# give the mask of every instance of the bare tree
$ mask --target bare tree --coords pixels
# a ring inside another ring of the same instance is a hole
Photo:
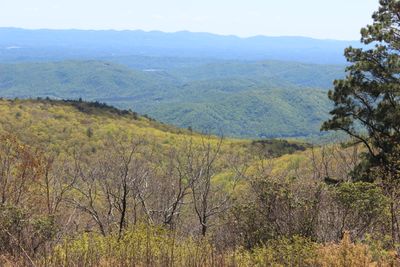
[[[194,181],[190,176],[191,175],[187,171],[186,159],[183,151],[186,151],[187,147],[185,146],[181,148],[171,148],[165,156],[166,157],[159,158],[157,163],[158,167],[158,178],[153,180],[152,189],[159,192],[155,196],[153,212],[160,217],[162,224],[167,226],[171,229],[175,229],[177,219],[181,214],[182,207],[192,201],[189,198],[190,194],[190,190]]]
[[[185,151],[185,167],[182,171],[188,177],[190,186],[193,203],[193,207],[201,228],[201,235],[205,236],[209,227],[211,226],[210,219],[215,216],[222,213],[227,210],[230,206],[232,198],[232,193],[237,183],[237,176],[231,180],[231,188],[226,188],[226,186],[217,183],[214,179],[216,176],[222,169],[217,161],[221,155],[221,150],[223,142],[223,138],[216,140],[209,136],[207,139],[203,138],[200,145],[194,145],[193,139],[190,140]]]
[[[28,194],[30,185],[41,177],[43,173],[42,158],[43,157],[42,153],[18,141],[16,137],[10,134],[8,135],[0,136],[0,205],[10,204],[17,206],[27,202],[26,198],[28,198],[33,195]]]
[[[151,220],[151,216],[147,206],[145,196],[151,169],[148,164],[147,153],[144,148],[144,141],[140,139],[131,141],[127,146],[121,142],[114,142],[110,145],[114,147],[115,153],[114,157],[109,162],[114,170],[113,177],[111,181],[114,185],[115,190],[108,190],[108,196],[114,199],[114,202],[119,213],[118,230],[119,238],[121,238],[123,230],[127,224],[127,216],[130,203],[138,201],[141,203],[143,209],[150,220]]]
[[[128,141],[111,138],[106,145],[106,150],[100,151],[96,157],[91,159],[80,159],[76,161],[76,172],[79,177],[79,182],[74,185],[74,190],[79,193],[69,201],[76,207],[90,216],[98,226],[102,234],[106,235],[110,232],[113,225],[117,225],[119,236],[120,238],[133,213],[133,220],[136,220],[137,214],[135,211],[139,202],[143,211],[151,222],[151,212],[147,205],[148,189],[149,179],[152,169],[148,161],[151,156],[151,151],[149,152],[142,139]]]

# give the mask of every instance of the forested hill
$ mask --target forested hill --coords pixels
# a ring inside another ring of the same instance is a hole
[[[4,203],[0,207],[1,266],[112,266],[122,262],[129,266],[168,266],[172,263],[177,266],[223,266],[227,262],[236,262],[234,266],[265,266],[272,263],[277,266],[301,266],[306,260],[312,264],[305,266],[323,266],[328,261],[331,266],[347,252],[344,267],[350,258],[351,262],[392,262],[396,255],[377,241],[367,245],[350,242],[347,232],[341,244],[337,245],[332,242],[342,239],[342,228],[373,232],[380,223],[390,220],[388,209],[390,204],[378,187],[370,183],[348,183],[349,172],[357,163],[359,147],[345,147],[338,145],[316,148],[303,143],[274,140],[249,141],[209,136],[161,124],[128,111],[119,110],[100,103],[89,103],[84,101],[26,100],[11,100],[0,100],[0,169],[2,173],[0,197]],[[295,255],[296,265],[288,255]]]
[[[0,136],[12,135],[18,138],[19,140],[50,152],[64,152],[77,149],[83,153],[93,154],[98,149],[103,149],[109,138],[122,138],[121,140],[128,142],[132,139],[141,140],[145,146],[155,145],[162,151],[178,145],[182,145],[190,140],[196,144],[200,144],[206,140],[214,145],[221,141],[220,137],[209,135],[203,135],[194,131],[179,128],[156,121],[152,118],[140,116],[135,111],[118,109],[99,102],[88,102],[80,100],[22,99],[0,99]],[[282,140],[259,140],[255,141],[229,138],[224,138],[224,148],[234,148],[238,151],[254,154],[260,154],[265,157],[278,157],[285,154],[291,154],[297,151],[303,151],[310,147],[307,143]]]
[[[69,61],[45,63],[0,64],[0,96],[12,98],[17,97],[24,98],[47,97],[58,99],[74,99],[97,100],[117,107],[132,109],[142,114],[147,114],[163,122],[186,128],[237,137],[296,137],[318,134],[321,122],[327,118],[330,105],[325,92],[330,88],[333,80],[343,75],[343,66],[331,65],[318,65],[271,61],[254,62],[232,61],[215,61],[205,63],[186,61],[171,67],[171,63],[163,63],[163,59],[153,58],[148,69],[143,63],[131,61],[130,66],[100,61]],[[150,68],[157,62],[161,63],[159,69]],[[127,60],[119,57],[120,61]]]

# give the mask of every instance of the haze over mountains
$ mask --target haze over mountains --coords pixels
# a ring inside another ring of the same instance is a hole
[[[344,64],[343,49],[350,45],[355,46],[360,46],[358,41],[321,40],[303,37],[275,37],[257,36],[249,38],[241,38],[234,36],[224,36],[206,33],[196,33],[186,32],[166,33],[155,31],[150,32],[138,31],[118,31],[110,30],[98,31],[76,30],[28,30],[13,28],[0,28],[0,36],[1,60],[25,60],[66,59],[88,57],[120,56],[133,55],[206,58],[252,60],[280,60],[297,61],[309,63],[330,64]]]
[[[343,49],[349,45],[358,46],[358,42],[313,39],[301,37],[266,37],[240,38],[233,36],[221,36],[205,33],[178,32],[174,33],[131,31],[36,30],[27,30],[11,28],[0,28],[0,94],[4,97],[20,97],[27,98],[42,97],[95,100],[150,115],[160,121],[182,127],[190,127],[196,130],[238,137],[254,138],[275,137],[302,137],[319,134],[320,123],[327,118],[330,105],[325,92],[332,87],[333,79],[344,77],[344,64]]]

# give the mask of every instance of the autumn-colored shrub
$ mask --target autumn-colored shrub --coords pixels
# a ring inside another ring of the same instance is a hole
[[[400,263],[396,259],[396,253],[393,251],[386,251],[381,248],[372,252],[372,247],[365,244],[351,243],[350,236],[346,231],[342,240],[339,244],[331,244],[321,245],[318,250],[318,265],[325,267],[353,267],[376,266],[400,266]]]

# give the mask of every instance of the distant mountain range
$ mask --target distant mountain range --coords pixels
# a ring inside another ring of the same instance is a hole
[[[344,76],[345,62],[342,51],[348,46],[360,46],[359,42],[351,41],[322,40],[300,37],[263,37],[243,38],[202,33],[181,32],[173,33],[134,31],[36,30],[28,30],[12,28],[0,28],[0,97],[19,97],[24,98],[47,97],[58,99],[72,99],[97,100],[122,108],[128,108],[143,114],[147,114],[163,122],[186,128],[229,136],[251,138],[278,137],[305,137],[319,135],[320,124],[327,119],[331,104],[327,97],[327,90],[331,88],[333,80]]]
[[[241,38],[234,36],[224,36],[206,33],[178,32],[174,33],[135,31],[121,31],[107,30],[99,31],[77,30],[29,30],[13,28],[0,28],[0,62],[64,60],[69,59],[98,59],[104,57],[117,57],[135,55],[163,57],[183,57],[207,59],[250,60],[280,60],[322,64],[344,64],[343,49],[349,46],[361,46],[360,42],[356,41],[321,40],[302,37],[275,37],[257,36],[249,38]]]

